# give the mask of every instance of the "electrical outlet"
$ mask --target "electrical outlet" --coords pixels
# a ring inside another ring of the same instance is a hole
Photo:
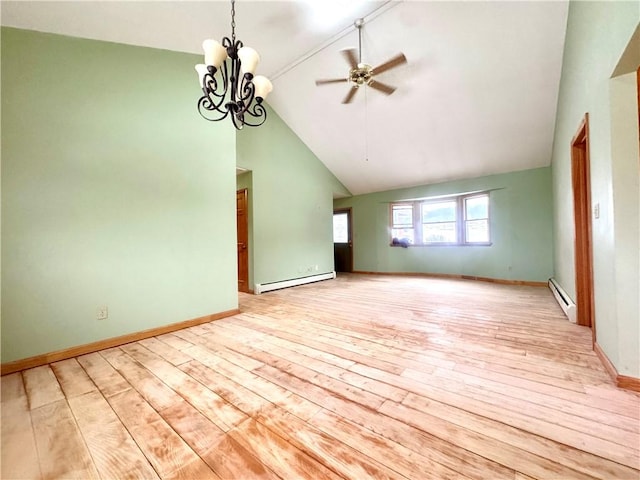
[[[108,307],[106,306],[99,306],[97,309],[97,313],[96,318],[99,320],[103,320],[108,318]]]

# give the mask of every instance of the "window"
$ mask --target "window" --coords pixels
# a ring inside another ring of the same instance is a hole
[[[490,245],[489,197],[488,193],[453,196],[446,198],[408,202],[391,203],[391,245],[412,245]]]
[[[400,242],[406,244],[413,245],[415,239],[414,232],[413,203],[397,203],[392,205],[392,238],[396,238],[396,243]]]
[[[464,198],[465,229],[464,230],[466,243],[488,243],[490,239],[489,232],[489,208],[488,195],[475,196]]]
[[[334,213],[333,218],[333,239],[334,243],[349,243],[349,228],[348,224],[349,220],[349,213]]]
[[[457,243],[458,239],[457,232],[456,212],[457,201],[449,201],[433,203],[421,203],[422,229],[422,243]]]

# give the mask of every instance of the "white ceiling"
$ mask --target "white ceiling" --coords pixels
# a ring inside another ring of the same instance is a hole
[[[267,102],[350,191],[355,194],[545,166],[550,162],[568,6],[567,2],[473,2],[304,0],[283,2],[238,0],[236,7],[237,37],[258,50],[262,58],[258,72],[273,78],[274,90]],[[230,35],[230,4],[225,1],[194,2],[186,1],[132,2],[108,1],[36,2],[1,1],[2,25],[199,54],[202,40]],[[358,92],[353,103],[344,106],[341,102],[348,90],[347,84],[315,85],[315,78],[347,77],[348,67],[338,50],[357,46],[357,32],[351,23],[357,17],[366,17],[363,32],[363,61],[375,66],[402,51],[409,63],[379,75],[378,80],[398,87],[390,97],[368,87]]]

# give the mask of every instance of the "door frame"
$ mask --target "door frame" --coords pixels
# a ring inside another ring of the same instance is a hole
[[[240,262],[238,261],[237,269],[238,279],[238,291],[245,293],[252,293],[249,284],[250,275],[249,274],[249,218],[248,211],[249,207],[248,202],[248,188],[244,188],[236,191],[236,199],[239,193],[244,197],[245,212],[244,216],[245,220],[246,241],[242,242],[245,246],[244,250],[247,257],[246,267],[246,278],[244,283],[245,287],[244,289],[240,289]],[[238,220],[238,214],[236,210],[236,218],[237,228],[236,230],[237,244],[241,244],[241,239],[239,237],[240,226]]]
[[[349,272],[353,272],[354,255],[353,254],[353,236],[352,213],[352,207],[343,207],[341,208],[334,208],[333,215],[341,213],[347,213],[348,221],[348,241],[350,252]]]
[[[596,338],[596,329],[594,300],[592,238],[590,165],[589,144],[589,116],[586,112],[571,142],[571,168],[574,208],[575,246],[575,276],[576,292],[577,324],[592,328],[592,340],[595,345]]]

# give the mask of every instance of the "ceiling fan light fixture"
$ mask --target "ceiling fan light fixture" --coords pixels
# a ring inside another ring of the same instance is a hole
[[[353,99],[357,89],[363,85],[369,86],[387,95],[391,95],[396,88],[374,80],[374,76],[395,67],[407,62],[406,57],[401,53],[396,55],[380,65],[373,67],[366,63],[362,62],[362,29],[365,23],[363,18],[359,18],[354,21],[354,26],[358,31],[358,49],[353,48],[345,49],[340,51],[350,67],[349,73],[346,79],[324,79],[316,80],[316,85],[345,82],[350,84],[351,88],[342,103],[350,103]]]
[[[195,65],[203,95],[199,98],[197,108],[202,117],[210,121],[218,121],[230,117],[235,128],[242,129],[245,125],[254,127],[262,125],[266,120],[267,113],[262,103],[273,87],[270,81],[264,76],[254,76],[260,57],[255,49],[243,46],[243,42],[235,38],[235,0],[231,0],[231,38],[224,37],[221,43],[211,39],[203,41],[204,64]]]

